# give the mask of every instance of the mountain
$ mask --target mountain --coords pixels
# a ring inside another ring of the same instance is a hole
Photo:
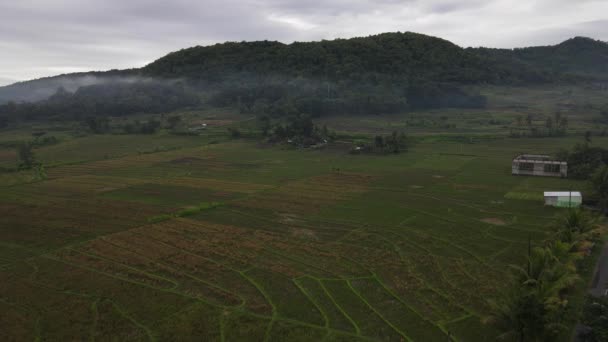
[[[608,43],[582,37],[576,37],[556,45],[510,49],[470,48],[464,49],[444,39],[409,32],[401,33],[397,32],[347,39],[325,40],[317,42],[295,42],[290,44],[268,41],[244,42],[230,42],[208,46],[196,46],[171,53],[140,69],[68,74],[17,83],[0,88],[0,104],[8,101],[29,102],[49,98],[60,86],[71,92],[82,86],[117,81],[119,77],[143,75],[153,77],[188,78],[212,83],[222,82],[230,78],[279,76],[284,77],[304,77],[323,81],[350,80],[360,81],[369,78],[385,77],[438,82],[451,82],[460,84],[483,83],[501,84],[534,83],[562,80],[565,75],[572,75],[608,79]]]
[[[491,49],[487,48],[467,49],[476,55],[494,59],[503,63],[520,63],[543,72],[548,72],[554,74],[567,74],[593,78],[597,79],[608,80],[608,43],[584,37],[576,37],[553,46],[545,46],[510,49]]]
[[[239,77],[246,75],[274,75],[282,77],[302,77],[327,81],[354,80],[359,81],[370,75],[415,81],[452,82],[463,84],[480,83],[500,83],[518,81],[546,81],[546,77],[536,71],[523,65],[504,65],[489,58],[464,49],[448,41],[438,38],[409,32],[404,33],[387,33],[365,37],[315,42],[298,42],[287,44],[266,41],[250,42],[232,42],[203,47],[198,46],[171,53],[144,67],[142,71],[145,75],[169,77],[185,77],[210,81],[220,81],[235,74]]]
[[[601,79],[608,80],[608,44],[588,38],[577,37],[556,45],[513,49],[462,48],[444,39],[408,32],[396,32],[362,37],[286,44],[271,41],[233,42],[183,49],[169,54],[140,69],[70,74],[24,82],[0,88],[0,104],[8,102],[38,102],[34,105],[0,106],[0,116],[3,112],[14,120],[24,117],[33,119],[46,117],[78,119],[89,116],[128,115],[144,111],[166,112],[187,104],[191,106],[201,104],[194,97],[203,98],[203,105],[237,107],[244,113],[283,116],[298,113],[320,116],[333,113],[360,114],[402,112],[406,110],[447,107],[478,108],[485,106],[485,98],[471,91],[466,85],[485,84],[508,85],[525,85],[556,82],[577,82]]]
[[[75,92],[78,88],[103,83],[107,83],[116,82],[122,80],[128,81],[126,76],[134,76],[139,73],[132,70],[112,70],[104,72],[93,72],[64,74],[56,76],[37,79],[29,81],[18,82],[4,87],[0,87],[0,104],[11,101],[18,102],[34,102],[50,98],[60,87],[70,92]]]

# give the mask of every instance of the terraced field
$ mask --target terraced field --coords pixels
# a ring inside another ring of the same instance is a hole
[[[257,146],[249,141],[199,146],[186,145],[182,149],[146,154],[138,154],[67,165],[58,160],[45,181],[0,187],[0,340],[113,340],[280,341],[291,340],[364,341],[445,341],[448,333],[457,341],[493,341],[497,333],[480,321],[490,311],[486,300],[501,291],[508,264],[523,262],[529,237],[535,244],[545,237],[558,210],[544,207],[538,195],[543,189],[587,189],[585,183],[558,179],[511,177],[510,158],[521,151],[550,152],[574,142],[565,139],[515,140],[503,139],[468,145],[440,142],[421,142],[405,154],[386,156],[357,156],[338,151],[299,151]],[[204,206],[187,216],[173,215],[186,208],[212,202],[220,205]],[[152,224],[150,219],[165,214],[167,219]],[[608,145],[608,140],[597,138],[598,143]]]

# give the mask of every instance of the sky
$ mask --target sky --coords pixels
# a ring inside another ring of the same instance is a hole
[[[461,46],[482,46],[508,48],[538,45],[552,45],[575,36],[586,36],[608,42],[608,0],[304,0],[4,0],[0,0],[0,86],[17,81],[73,72],[141,67],[170,52],[195,45],[207,45],[225,41],[274,40],[283,42],[304,41],[362,36],[384,32],[409,31],[441,37]]]

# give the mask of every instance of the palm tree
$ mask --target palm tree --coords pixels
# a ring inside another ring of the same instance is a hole
[[[485,319],[485,322],[494,325],[503,333],[498,336],[499,339],[517,340],[521,342],[528,340],[538,331],[537,326],[541,324],[544,309],[541,303],[534,297],[532,292],[528,289],[517,284],[512,284],[515,286],[509,286],[497,300],[489,301],[492,314]]]
[[[533,341],[554,336],[562,330],[565,326],[561,323],[562,315],[567,305],[567,301],[563,299],[563,291],[573,286],[579,280],[572,258],[568,255],[571,245],[559,242],[546,247],[530,249],[527,265],[523,267],[511,265],[513,272],[512,283],[498,300],[489,302],[493,312],[487,321],[497,326],[503,333],[499,337],[515,339],[522,341]]]
[[[580,209],[569,210],[564,217],[562,223],[557,228],[558,239],[564,242],[574,243],[585,237],[585,234],[592,230],[595,224],[595,220],[586,212]]]

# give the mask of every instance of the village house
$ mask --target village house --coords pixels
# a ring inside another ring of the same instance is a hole
[[[567,162],[564,161],[552,160],[550,156],[544,155],[522,154],[513,159],[512,164],[512,175],[524,175],[541,176],[560,177],[564,178],[567,177]]]

